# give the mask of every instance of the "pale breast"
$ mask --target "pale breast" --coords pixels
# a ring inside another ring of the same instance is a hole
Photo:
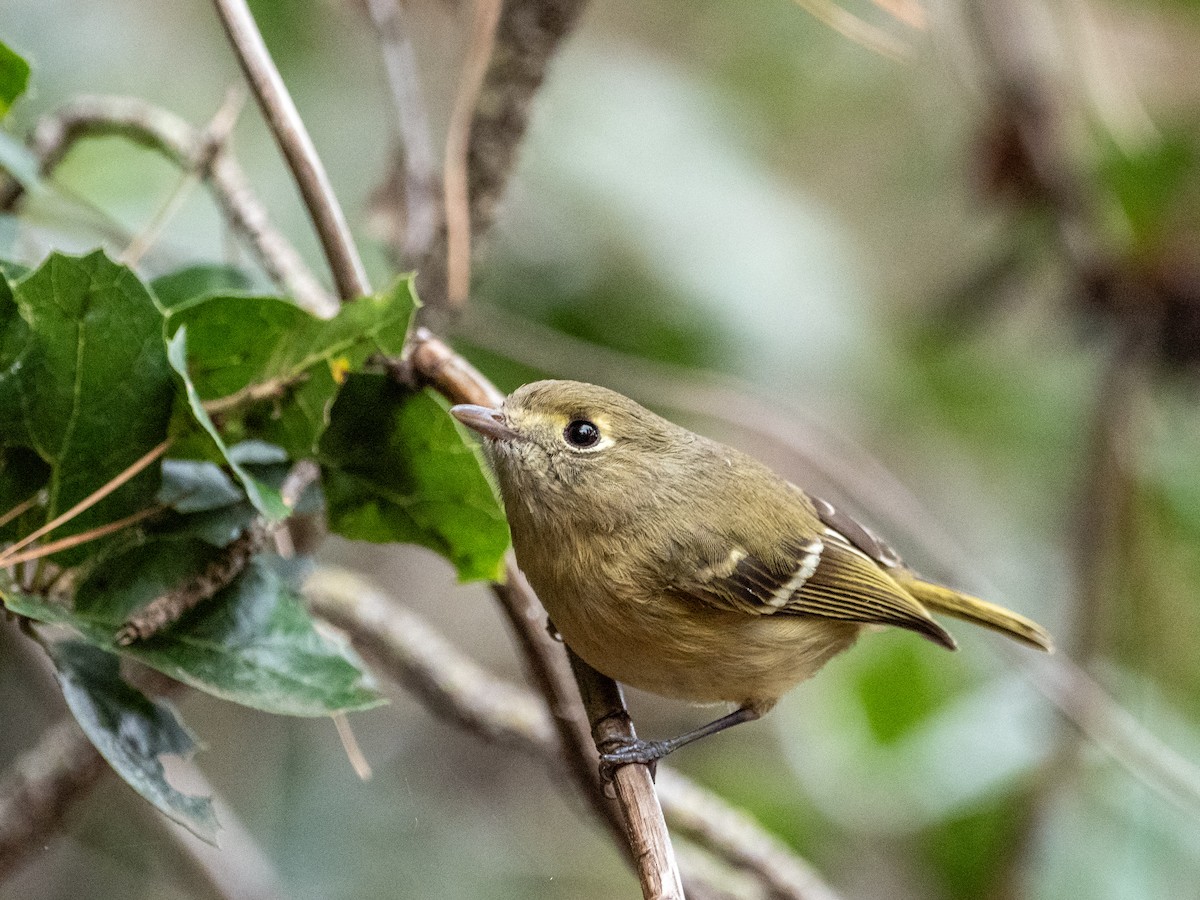
[[[853,644],[862,626],[853,623],[796,616],[761,616],[688,607],[676,598],[661,596],[641,602],[623,601],[615,594],[580,593],[569,603],[555,603],[556,595],[551,591],[545,600],[552,619],[568,645],[594,668],[625,684],[655,693],[699,703],[730,702],[754,705],[764,710],[794,685],[816,673],[830,658]]]

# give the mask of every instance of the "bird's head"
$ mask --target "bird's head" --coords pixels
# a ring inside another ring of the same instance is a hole
[[[566,507],[582,511],[610,505],[613,497],[653,489],[646,481],[687,454],[697,437],[620,394],[595,385],[569,381],[549,380],[527,384],[512,393],[499,409],[470,405],[455,406],[450,411],[459,421],[483,435],[485,453],[496,471],[507,505],[519,500],[529,507],[542,506],[548,512]]]

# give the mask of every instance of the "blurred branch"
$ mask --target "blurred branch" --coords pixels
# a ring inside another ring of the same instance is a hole
[[[0,883],[15,871],[32,853],[45,847],[50,837],[59,827],[66,812],[75,800],[87,792],[107,769],[106,763],[74,721],[68,717],[51,726],[36,744],[11,765],[0,783]]]
[[[446,302],[448,311],[455,312],[465,304],[470,291],[471,247],[471,213],[468,192],[470,136],[475,113],[493,52],[503,0],[475,0],[470,39],[458,89],[451,112],[446,141],[443,185],[446,231]]]
[[[343,212],[332,190],[327,174],[295,105],[271,57],[245,0],[212,0],[237,57],[264,115],[297,183],[329,264],[340,297],[344,302],[370,293],[370,287],[362,261],[354,244]]]
[[[78,140],[91,137],[120,136],[160,153],[182,168],[202,172],[227,223],[248,242],[266,273],[301,305],[313,313],[329,312],[333,306],[328,294],[307,268],[300,254],[271,223],[265,208],[254,193],[242,169],[225,145],[213,147],[204,134],[176,115],[136,98],[112,96],[81,96],[40,119],[30,135],[31,152],[38,158],[41,176],[48,178]],[[11,178],[0,184],[0,209],[9,209],[24,194],[21,185]],[[210,156],[207,167],[196,163]]]
[[[535,94],[543,83],[551,60],[580,17],[586,0],[507,0],[502,5],[487,66],[466,132],[465,195],[468,227],[465,231],[468,245],[477,241],[491,227],[525,134]],[[448,234],[444,215],[437,223],[435,239],[424,256],[415,260],[419,292],[426,304],[425,312],[447,308]],[[397,260],[409,265],[401,247],[392,247]]]
[[[403,228],[401,239],[404,259],[421,259],[430,252],[441,220],[435,155],[426,106],[421,88],[414,48],[404,21],[406,0],[362,0],[379,37],[387,83],[393,100],[400,137],[399,162],[403,170],[402,192],[398,201],[401,205]]]
[[[433,712],[490,741],[511,746],[542,760],[552,770],[567,774],[558,733],[544,700],[528,690],[500,681],[456,648],[417,615],[389,599],[358,574],[324,567],[311,575],[303,591],[313,613],[348,635],[356,648],[394,680],[414,693]],[[778,900],[836,900],[836,896],[812,869],[752,819],[663,764],[658,765],[657,785],[664,813],[673,826],[730,865],[754,875]]]
[[[875,53],[894,59],[909,59],[913,52],[908,45],[881,29],[857,16],[842,6],[835,0],[793,0],[796,4],[833,31]]]
[[[163,204],[141,231],[133,237],[119,256],[119,261],[130,267],[135,267],[159,238],[167,224],[182,206],[193,189],[210,169],[217,152],[229,142],[245,102],[245,94],[238,86],[228,91],[222,104],[201,134],[202,145],[199,154],[184,171],[176,186]]]

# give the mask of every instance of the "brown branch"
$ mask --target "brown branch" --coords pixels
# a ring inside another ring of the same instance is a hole
[[[96,783],[106,768],[103,758],[72,719],[68,718],[57,723],[45,732],[37,744],[12,763],[0,784],[0,883],[34,853],[45,847],[47,840],[57,829],[70,806]]]
[[[301,188],[335,274],[343,301],[366,291],[365,277],[355,280],[362,268],[340,215],[340,209],[301,122],[243,0],[214,0],[235,48]],[[528,666],[551,702],[552,709],[564,711],[561,725],[564,745],[569,752],[580,744],[577,724],[566,718],[565,711],[569,706],[570,688],[561,664],[562,648],[548,637],[537,601],[523,580],[515,577],[497,591],[521,640]],[[457,401],[477,402],[479,398],[499,396],[494,387],[441,344],[440,352],[433,352],[436,340],[427,336],[410,355],[412,371],[428,382],[451,375],[458,377],[458,392],[452,392],[444,382],[438,386],[446,396]],[[623,810],[632,847],[670,847],[659,811],[657,821],[644,811],[657,809],[658,802],[648,779],[625,797],[637,800],[637,810],[627,804]],[[545,23],[556,27],[560,37],[569,21],[534,22],[536,35],[546,35]],[[596,796],[598,788],[594,774],[581,786],[589,796]],[[668,890],[679,881],[671,859],[673,874],[661,880]],[[580,2],[560,2],[548,7],[579,10]],[[542,50],[536,81],[540,82],[547,51]],[[519,7],[526,15],[530,9],[517,2],[506,7],[506,14]],[[487,77],[506,68],[494,60]],[[607,802],[593,801],[611,819]],[[430,369],[421,369],[421,359],[438,363]],[[661,835],[646,832],[657,827]],[[583,768],[582,760],[577,760],[577,771]],[[506,149],[515,151],[515,140]],[[522,29],[531,23],[520,21]]]
[[[421,89],[414,49],[406,26],[403,0],[362,0],[378,35],[389,89],[392,95],[400,137],[398,163],[403,175],[400,187],[402,232],[399,236],[404,260],[423,259],[431,251],[441,220],[437,168],[426,107]]]
[[[493,52],[503,0],[475,0],[470,40],[457,94],[451,112],[446,141],[443,186],[446,232],[446,299],[448,311],[454,313],[465,304],[470,291],[471,247],[471,214],[469,196],[469,167],[470,136],[476,109]]]
[[[506,584],[493,586],[521,646],[530,674],[551,706],[572,771],[581,789],[607,821],[613,822],[611,808],[597,780],[594,751],[588,748],[590,725],[579,715],[562,645],[550,637],[539,601],[511,561]],[[661,813],[652,814],[659,804],[646,770],[639,767],[646,776],[643,780],[632,773],[619,783],[618,794],[635,863],[643,877],[643,891],[666,890],[667,897],[678,884],[678,874],[669,853],[669,837],[661,823]],[[504,396],[477,371],[424,328],[415,332],[400,375],[409,380],[431,385],[453,402],[497,405]],[[582,696],[596,695],[610,698],[616,687],[611,680],[589,669],[575,671],[575,682]],[[643,867],[644,862],[671,863],[661,873],[651,874]],[[649,851],[659,852],[659,856],[649,857]]]
[[[644,764],[628,764],[616,769],[611,781],[625,814],[628,838],[645,900],[683,900],[682,881],[658,799],[655,793],[651,768]],[[590,723],[596,747],[601,750],[637,739],[619,684],[595,670],[568,648],[568,654]]]
[[[575,26],[585,6],[585,0],[507,0],[503,3],[489,64],[474,110],[467,152],[467,191],[471,242],[476,242],[492,226],[528,124],[533,100],[559,47]],[[447,233],[445,220],[439,223],[437,238],[426,257],[418,261],[418,289],[429,310],[445,308],[447,295]]]
[[[552,770],[568,776],[557,729],[543,698],[526,689],[499,680],[445,639],[420,616],[388,598],[358,574],[324,567],[311,575],[303,591],[312,613],[345,633],[360,652],[390,678],[415,693],[427,709],[486,740],[521,750],[543,761]],[[754,876],[777,898],[796,900],[836,900],[836,895],[809,866],[751,818],[661,763],[656,777],[666,819],[681,832],[729,864]]]
[[[10,561],[25,547],[87,510],[119,488],[161,457],[172,444],[173,439],[168,438],[134,462],[120,473],[66,511],[0,552],[0,568],[10,565]]]
[[[291,375],[278,377],[263,382],[251,383],[232,394],[203,402],[204,410],[211,416],[215,418],[236,410],[265,401],[283,399],[292,389],[306,381],[310,377],[306,371]]]
[[[249,83],[257,98],[264,115],[297,183],[321,243],[340,297],[344,301],[370,293],[369,282],[340,205],[333,192],[327,174],[293,101],[269,53],[245,0],[212,0]]]
[[[186,170],[207,153],[204,135],[175,114],[134,98],[101,96],[79,97],[38,121],[30,137],[31,150],[38,159],[42,177],[49,177],[76,142],[88,137],[119,136],[156,151]],[[265,272],[304,308],[318,314],[328,314],[335,308],[332,299],[308,269],[298,251],[271,225],[266,209],[254,193],[242,169],[227,147],[217,147],[204,176],[227,224],[248,243]],[[0,209],[8,209],[22,196],[23,188],[14,179],[0,185]]]
[[[117,632],[115,639],[118,645],[125,646],[148,639],[177,621],[184,615],[228,586],[243,572],[254,555],[261,550],[267,535],[266,527],[261,520],[255,520],[243,530],[241,534],[222,549],[217,556],[201,571],[157,597],[131,615]]]
[[[671,768],[660,764],[656,776],[656,788],[668,822],[680,834],[710,851],[730,865],[754,875],[768,890],[775,900],[838,900],[837,894],[810,865],[743,811],[729,805],[722,799]]]

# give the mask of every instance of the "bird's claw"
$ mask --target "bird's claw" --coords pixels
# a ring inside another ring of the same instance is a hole
[[[669,753],[670,749],[664,742],[643,740],[634,738],[626,740],[610,742],[601,753],[599,769],[602,781],[607,783],[612,781],[618,769],[626,765],[633,764],[645,765],[649,768],[652,780],[656,776],[657,761]]]

